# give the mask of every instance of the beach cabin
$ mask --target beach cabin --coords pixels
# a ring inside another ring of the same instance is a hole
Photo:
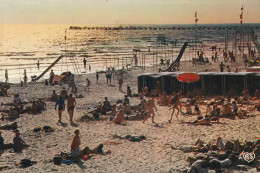
[[[182,91],[185,96],[190,94],[197,95],[225,95],[236,96],[241,95],[243,90],[249,90],[249,93],[253,95],[256,89],[260,90],[260,73],[248,72],[204,72],[196,73],[201,77],[197,82],[189,83],[180,82],[177,78],[178,75],[182,73],[179,72],[163,72],[159,73],[146,73],[138,75],[138,92],[141,93],[144,87],[148,87],[148,91],[150,92],[155,89],[155,84],[158,80],[160,83],[160,87],[161,91],[166,91],[168,95],[175,92]]]

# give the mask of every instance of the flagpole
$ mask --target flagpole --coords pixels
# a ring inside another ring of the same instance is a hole
[[[195,13],[195,57],[196,59],[197,51],[197,24],[198,20],[197,15],[197,10]]]

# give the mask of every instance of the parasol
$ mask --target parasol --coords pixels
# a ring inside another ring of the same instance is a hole
[[[183,74],[179,74],[177,77],[177,79],[181,82],[190,83],[198,81],[200,78],[200,76],[194,73],[181,73]]]

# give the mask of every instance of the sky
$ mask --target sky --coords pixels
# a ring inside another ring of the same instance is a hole
[[[242,5],[244,8],[243,23],[260,23],[260,0],[0,0],[0,24],[80,24],[85,25],[89,24],[93,25],[118,24],[193,24],[196,10],[199,21],[198,21],[199,24],[215,23],[239,23],[240,21],[239,17]]]

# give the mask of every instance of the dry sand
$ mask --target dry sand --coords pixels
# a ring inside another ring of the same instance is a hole
[[[129,121],[126,126],[112,124],[108,124],[109,120],[105,121],[79,122],[77,120],[81,117],[106,96],[107,96],[113,105],[117,99],[123,99],[124,93],[118,91],[117,79],[111,82],[116,86],[107,86],[104,73],[100,75],[100,83],[96,84],[95,74],[89,74],[77,77],[78,90],[85,97],[76,99],[77,103],[75,111],[74,119],[78,127],[70,125],[68,113],[63,111],[62,121],[67,124],[65,128],[57,124],[58,118],[57,112],[55,111],[53,102],[47,102],[47,110],[38,115],[24,114],[16,120],[22,139],[31,146],[25,149],[20,153],[10,153],[6,150],[0,158],[0,167],[5,166],[11,167],[3,172],[106,172],[169,172],[180,172],[188,168],[187,157],[196,155],[192,153],[185,153],[179,150],[172,150],[169,146],[193,145],[198,138],[208,143],[215,143],[218,137],[222,137],[225,143],[226,140],[253,141],[260,137],[260,128],[259,124],[260,120],[259,112],[252,112],[257,116],[246,119],[238,119],[234,120],[224,119],[220,120],[221,124],[214,124],[211,126],[198,126],[184,125],[180,123],[181,120],[190,121],[196,119],[196,116],[189,116],[180,114],[178,121],[174,115],[172,124],[168,123],[170,112],[168,107],[160,106],[157,105],[158,110],[156,114],[155,120],[159,127],[154,126],[149,118],[144,125],[141,121]],[[70,145],[74,136],[73,131],[77,128],[80,130],[80,135],[82,143],[81,148],[88,146],[92,148],[96,147],[98,144],[106,142],[118,142],[123,144],[115,145],[104,145],[104,151],[111,150],[111,154],[105,155],[97,155],[79,164],[73,164],[68,166],[64,164],[57,166],[50,161],[55,155],[61,152],[70,152]],[[44,83],[31,83],[26,88],[15,85],[9,90],[12,93],[19,93],[22,99],[32,100],[38,97],[49,97],[53,90],[60,91],[61,86],[45,86]],[[138,69],[133,69],[129,72],[130,76],[124,81],[123,88],[125,92],[127,85],[131,86],[133,94],[137,92],[137,79],[136,75],[145,71]],[[193,68],[191,62],[182,62],[180,69],[182,71],[189,69],[189,71],[203,71],[206,69],[213,71],[218,71],[218,64],[204,66],[198,65]],[[131,142],[127,140],[112,139],[113,133],[121,136],[130,135],[144,135],[147,139],[141,142]],[[14,165],[24,158],[28,158],[39,163],[27,168],[19,168]],[[33,128],[39,126],[44,126],[46,125],[53,127],[57,130],[51,133],[33,133]],[[11,143],[14,136],[13,132],[4,130],[2,135],[6,143]],[[91,83],[90,92],[85,92],[84,88],[86,76],[90,79]],[[13,96],[11,97],[0,97],[0,102],[5,103],[12,102]],[[159,68],[147,68],[146,72],[155,72]],[[130,98],[130,104],[132,105],[138,101],[136,98]],[[5,119],[1,124],[1,126],[9,122]],[[203,112],[207,106],[201,106]],[[251,169],[250,172],[256,172],[256,169]],[[1,110],[5,107],[1,105]]]

